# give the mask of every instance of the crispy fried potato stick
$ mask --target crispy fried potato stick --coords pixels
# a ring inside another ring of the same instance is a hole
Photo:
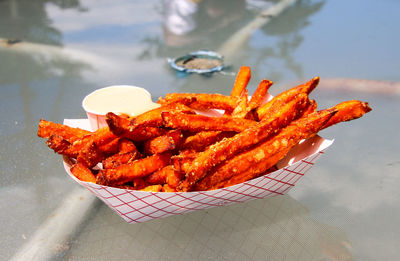
[[[79,157],[80,161],[84,162],[87,166],[91,167],[98,163],[96,160],[101,158],[100,154],[101,155],[106,155],[111,153],[115,153],[117,148],[118,138],[107,129],[109,128],[103,128],[84,136],[81,138],[76,140],[72,144],[61,136],[57,135],[52,135],[46,142],[49,148],[53,149],[57,153],[73,158]]]
[[[85,146],[78,152],[77,161],[82,163],[86,166],[90,168],[94,166],[98,163],[102,161],[104,157],[104,152],[101,151],[93,141],[85,144]]]
[[[164,184],[162,188],[162,192],[177,192],[176,188],[174,188],[168,185],[169,184]]]
[[[367,113],[372,110],[369,106],[367,102],[363,102],[356,100],[349,100],[351,101],[346,101],[338,104],[331,108],[339,110],[338,111],[329,121],[328,121],[324,127],[325,128],[329,127],[340,122],[348,121],[362,117],[365,113]]]
[[[50,138],[53,134],[57,135],[61,137],[65,140],[71,143],[81,138],[86,135],[90,134],[92,132],[78,128],[73,128],[66,125],[60,124],[55,123],[41,119],[40,118],[39,124],[38,131],[37,135],[42,138]]]
[[[110,131],[108,127],[107,127],[96,130],[96,131],[77,140],[62,153],[66,155],[72,155],[72,157],[76,157],[83,148],[89,144],[94,143],[97,148],[101,151],[106,152],[112,152],[112,150],[116,149],[117,145],[117,141],[118,137],[117,137]]]
[[[138,190],[144,189],[148,185],[143,178],[135,178],[132,183],[133,185],[133,189]]]
[[[105,169],[115,168],[121,165],[129,163],[140,158],[140,153],[137,151],[134,151],[130,152],[118,153],[105,158],[102,162],[104,170]]]
[[[103,168],[107,169],[110,168],[114,168],[120,165],[125,164],[126,164],[141,157],[141,154],[136,147],[134,143],[130,140],[123,138],[118,140],[117,149],[118,152],[110,156],[109,156],[102,160],[102,162]]]
[[[144,146],[144,150],[146,154],[150,155],[152,154],[161,153],[169,150],[173,150],[179,147],[183,139],[183,135],[181,131],[179,130],[173,130],[169,131],[164,135],[154,138],[145,142]]]
[[[195,190],[206,190],[218,188],[243,182],[258,176],[276,164],[276,162],[285,156],[289,150],[301,140],[312,136],[316,134],[336,112],[333,108],[324,110],[309,114],[299,119],[294,121],[289,125],[281,130],[278,134],[260,144],[251,150],[241,153],[219,165],[215,170],[195,185]]]
[[[158,184],[163,184],[167,183],[171,188],[176,188],[179,184],[180,183],[182,178],[182,174],[176,170],[175,169],[173,165],[169,165],[151,174],[145,178],[145,181],[149,184],[153,184],[151,185]]]
[[[186,173],[189,168],[189,167],[193,160],[198,154],[197,152],[192,152],[194,151],[186,150],[188,151],[184,151],[177,155],[172,156],[171,160],[175,170],[176,170],[181,173]]]
[[[70,169],[71,173],[77,178],[82,181],[96,183],[96,178],[94,174],[92,172],[84,163],[78,162],[77,161]]]
[[[169,170],[174,168],[173,167],[172,165],[167,165],[169,166],[164,167],[159,170],[152,173],[146,177],[145,178],[145,182],[152,185],[159,184],[164,184],[166,183],[168,171],[171,171]]]
[[[139,152],[136,146],[133,141],[130,140],[125,138],[120,138],[118,142],[118,153],[136,152],[139,153]]]
[[[163,187],[162,185],[151,185],[149,186],[148,186],[142,189],[140,189],[140,191],[155,192],[161,192]]]
[[[192,162],[187,172],[185,181],[182,183],[181,188],[184,192],[190,190],[193,185],[204,177],[210,169],[233,156],[277,133],[281,129],[285,127],[291,122],[299,117],[308,104],[308,98],[307,94],[301,93],[296,96],[292,101],[284,105],[273,117],[265,119],[253,126],[241,132],[230,138],[224,139],[221,141],[212,145],[203,152],[198,153],[197,157]]]
[[[251,97],[248,107],[249,107],[249,110],[253,110],[257,108],[261,105],[264,100],[264,99],[267,94],[269,89],[273,84],[273,82],[269,80],[265,79],[263,79],[259,84],[257,88]]]
[[[231,94],[232,97],[240,97],[242,93],[246,88],[251,77],[251,71],[250,67],[246,66],[242,66],[239,70],[236,77]]]
[[[130,126],[130,120],[126,118],[117,115],[110,112],[106,114],[106,121],[110,129],[115,135],[133,140],[134,141],[142,141],[146,140],[165,134],[166,130],[156,127],[137,127],[132,129]]]
[[[273,99],[261,106],[257,109],[258,118],[261,119],[266,118],[264,117],[269,117],[270,113],[274,111],[279,110],[281,106],[289,101],[295,96],[300,93],[304,93],[308,94],[313,90],[315,89],[319,82],[319,77],[316,77],[306,83],[290,89],[281,93],[273,98]]]
[[[54,134],[50,136],[50,138],[46,141],[46,145],[55,152],[60,154],[65,155],[72,158],[72,157],[76,157],[78,155],[76,153],[72,154],[68,153],[68,149],[71,145],[71,143],[65,139],[63,137],[56,134]]]
[[[158,99],[158,103],[163,104],[167,104],[173,102],[180,102],[184,99],[188,99],[189,98],[194,99],[194,102],[187,104],[189,107],[200,110],[217,109],[232,111],[236,106],[237,101],[237,97],[233,97],[219,94],[195,93],[170,93],[165,96],[165,98]]]
[[[171,152],[165,152],[160,154],[156,154],[148,157],[136,160],[127,164],[121,165],[116,168],[112,169],[104,169],[99,172],[96,178],[97,184],[108,185],[117,185],[126,183],[132,181],[136,178],[141,178],[146,176],[170,164]]]
[[[234,131],[239,132],[244,130],[247,128],[256,124],[256,121],[249,120],[245,119],[226,117],[210,117],[202,115],[192,115],[180,113],[172,112],[162,112],[162,116],[164,121],[164,126],[172,128],[176,128],[190,131],[194,132],[199,131]]]
[[[203,151],[205,148],[212,144],[221,140],[226,137],[231,137],[236,133],[232,132],[212,131],[200,131],[193,135],[187,137],[183,142],[181,146],[182,150],[186,150]]]
[[[172,102],[174,103],[167,104],[158,108],[153,109],[149,111],[143,113],[131,119],[129,125],[130,131],[134,131],[132,130],[143,127],[162,127],[162,122],[161,111],[178,111],[184,113],[189,113],[194,114],[195,112],[190,108],[182,103],[178,102]],[[184,99],[183,102],[190,104],[188,101],[196,101],[193,97],[192,99]]]
[[[183,177],[182,173],[176,170],[175,170],[173,166],[170,166],[172,167],[168,169],[167,173],[166,182],[169,186],[173,188],[177,188],[178,186],[181,182]]]
[[[232,117],[237,118],[245,118],[247,114],[248,102],[248,92],[246,88],[242,93],[238,100],[237,106],[235,108],[231,114]]]

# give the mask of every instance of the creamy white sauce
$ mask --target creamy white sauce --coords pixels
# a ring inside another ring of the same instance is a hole
[[[138,115],[149,110],[159,107],[160,105],[152,101],[150,93],[144,89],[139,87],[123,85],[112,86],[99,89],[86,96],[82,103],[83,108],[87,111],[95,114],[104,115],[109,112],[112,112],[118,114],[127,114],[133,116]]]

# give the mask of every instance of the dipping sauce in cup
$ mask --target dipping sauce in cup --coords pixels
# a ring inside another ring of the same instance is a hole
[[[125,85],[116,85],[99,89],[87,95],[82,101],[82,105],[88,117],[92,130],[96,130],[103,127],[108,126],[105,120],[105,116],[109,111],[120,115],[122,114],[126,114],[130,116],[134,116],[155,108],[159,107],[160,105],[152,101],[150,92],[140,87]]]

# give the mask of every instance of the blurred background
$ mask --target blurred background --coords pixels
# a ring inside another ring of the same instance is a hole
[[[47,148],[44,141],[35,135],[40,118],[60,123],[65,119],[86,118],[80,103],[84,96],[96,89],[110,85],[127,84],[143,87],[151,93],[154,100],[170,92],[211,92],[229,94],[239,66],[251,66],[252,77],[248,87],[251,94],[264,77],[275,82],[270,93],[275,94],[317,76],[321,77],[321,85],[311,94],[322,109],[346,100],[357,99],[369,102],[373,110],[361,119],[329,128],[320,133],[322,137],[336,140],[318,163],[287,195],[147,222],[129,226],[103,204],[96,202],[91,212],[82,219],[79,231],[52,250],[57,260],[182,260],[191,259],[244,260],[248,259],[361,260],[394,260],[398,258],[400,206],[400,159],[398,134],[400,109],[400,41],[398,13],[400,2],[391,0],[306,0],[290,1],[234,0],[116,1],[92,0],[0,0],[0,161],[1,165],[0,190],[1,230],[0,259],[7,260],[16,255],[33,237],[71,191],[79,187],[64,171],[61,158]],[[179,74],[170,67],[167,60],[201,49],[221,52],[228,69],[210,76]],[[265,15],[262,11],[274,9],[278,4],[284,7],[280,12]],[[250,27],[256,20],[261,22],[254,28]]]

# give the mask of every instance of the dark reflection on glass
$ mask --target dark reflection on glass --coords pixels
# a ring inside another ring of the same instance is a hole
[[[51,20],[48,19],[46,12],[46,5],[51,4],[55,5],[62,9],[67,9],[72,8],[81,11],[85,11],[85,7],[82,7],[79,0],[37,0],[33,1],[15,0],[6,1],[0,2],[1,7],[0,10],[0,37],[8,39],[15,39],[48,44],[57,45],[61,45],[62,35],[58,30],[51,26]]]
[[[168,0],[164,2],[163,39],[153,36],[146,36],[143,40],[147,47],[139,56],[139,59],[148,59],[153,56],[160,57],[175,57],[200,49],[208,49],[217,50],[234,34],[258,15],[260,11],[267,9],[280,1],[244,1],[240,0],[230,1],[219,1],[215,0],[201,1],[180,1]],[[248,40],[245,46],[236,52],[236,57],[229,57],[233,62],[242,64],[245,59],[253,59],[250,64],[255,72],[262,69],[261,75],[265,75],[277,81],[282,79],[286,69],[299,78],[303,77],[302,64],[293,58],[294,53],[303,41],[301,31],[310,23],[309,18],[323,7],[325,1],[316,1],[300,0],[276,17],[258,31],[262,33],[263,37],[255,46],[249,46]],[[276,64],[281,65],[285,68],[276,68]],[[269,69],[266,75],[265,69]]]
[[[252,15],[250,11],[246,9],[246,1],[242,0],[223,1],[213,0],[198,1],[182,0],[167,0],[163,2],[163,40],[153,36],[148,36],[144,38],[143,42],[148,44],[148,48],[143,52],[139,58],[147,58],[151,56],[168,57],[185,54],[182,52],[208,48],[214,46],[216,42],[220,44],[233,33],[240,28],[241,24],[250,19]]]
[[[54,102],[48,99],[49,95],[42,88],[42,82],[50,81],[55,82],[54,92],[58,101],[62,100],[67,89],[66,78],[73,77],[79,79],[82,71],[91,67],[80,61],[71,59],[63,53],[62,33],[54,27],[46,12],[46,5],[51,4],[63,9],[71,8],[80,11],[85,11],[78,0],[46,0],[32,1],[11,0],[7,1],[0,1],[0,87],[2,91],[2,108],[12,108],[16,104],[20,104],[20,115],[15,112],[0,116],[6,127],[2,129],[2,152],[15,151],[14,153],[4,153],[1,159],[9,163],[3,168],[10,173],[14,172],[12,164],[18,156],[22,159],[16,165],[19,171],[10,177],[13,182],[20,180],[28,180],[33,177],[27,173],[39,173],[38,154],[34,153],[37,143],[32,144],[37,126],[38,115],[32,110],[35,103],[49,104],[49,109],[54,117],[58,112],[61,102]],[[16,94],[12,94],[18,89],[18,99],[9,99]]]
[[[254,67],[255,69],[259,68],[261,63],[268,64],[268,68],[272,70],[269,74],[275,81],[283,78],[283,73],[281,69],[274,70],[273,63],[278,59],[282,60],[284,67],[294,74],[299,78],[303,78],[303,73],[301,63],[294,60],[293,55],[294,51],[300,46],[304,39],[300,31],[309,25],[309,19],[312,15],[321,10],[324,4],[324,1],[315,2],[313,1],[304,0],[302,1],[298,1],[281,15],[271,20],[270,23],[262,28],[262,32],[267,36],[277,37],[278,41],[272,47],[259,48],[261,49],[258,53]],[[272,59],[272,63],[268,62]]]

